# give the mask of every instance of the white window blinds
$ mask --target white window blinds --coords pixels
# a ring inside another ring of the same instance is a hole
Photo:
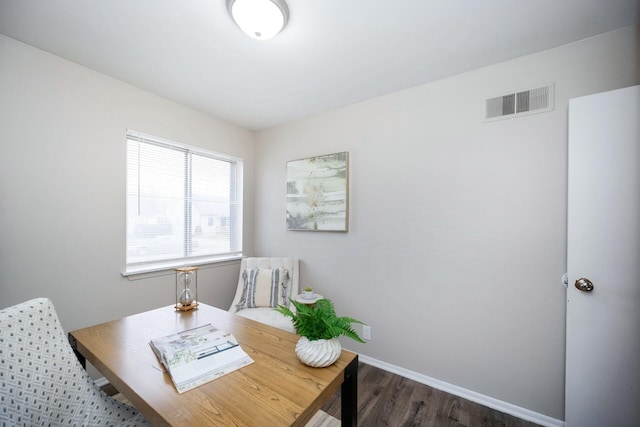
[[[180,144],[130,130],[127,133],[127,189],[126,274],[170,268],[177,266],[194,265],[242,256],[242,215],[241,192],[242,160]]]

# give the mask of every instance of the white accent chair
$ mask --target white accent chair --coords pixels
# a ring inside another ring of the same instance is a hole
[[[94,382],[83,368],[73,352],[51,301],[46,298],[38,298],[0,310],[0,426],[148,426],[152,426],[137,410],[106,395]]]
[[[248,258],[243,258],[240,265],[240,271],[238,283],[235,296],[228,311],[244,317],[264,323],[287,331],[294,332],[294,328],[290,319],[277,312],[270,307],[245,308],[238,311],[238,306],[243,297],[245,281],[243,277],[244,272],[255,268],[264,269],[284,268],[288,270],[289,279],[286,291],[287,302],[289,297],[294,298],[299,292],[299,261],[297,258],[283,257],[250,257]]]

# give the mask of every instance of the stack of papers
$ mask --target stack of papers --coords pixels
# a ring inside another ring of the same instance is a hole
[[[178,392],[182,393],[254,362],[242,349],[232,334],[219,330],[210,324],[200,327],[183,331],[170,335],[151,340],[149,344],[169,374]]]

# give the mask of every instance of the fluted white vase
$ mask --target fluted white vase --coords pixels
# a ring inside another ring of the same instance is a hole
[[[337,338],[313,340],[312,341],[303,336],[298,341],[295,351],[300,361],[305,364],[312,367],[324,367],[329,366],[335,362],[341,355],[341,345]]]

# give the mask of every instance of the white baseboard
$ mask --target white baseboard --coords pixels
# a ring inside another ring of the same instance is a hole
[[[451,384],[430,377],[419,373],[384,362],[359,353],[359,361],[432,387],[491,408],[527,421],[533,422],[546,427],[565,427],[565,422],[497,399]]]

